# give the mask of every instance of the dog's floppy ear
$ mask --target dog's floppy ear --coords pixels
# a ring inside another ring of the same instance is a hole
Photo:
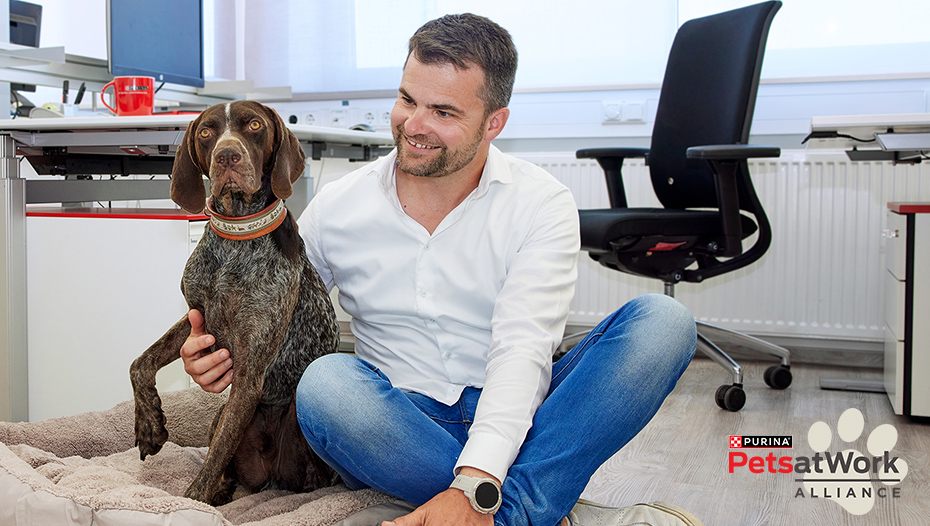
[[[273,193],[280,199],[285,199],[292,194],[292,185],[303,174],[305,167],[305,155],[295,135],[286,126],[281,118],[274,109],[265,107],[265,111],[273,122],[275,128],[273,152],[273,165],[271,173],[271,184]]]
[[[199,117],[190,123],[184,138],[177,150],[171,176],[170,195],[172,200],[185,210],[191,213],[201,213],[205,207],[206,193],[202,177],[203,171],[196,156],[195,139],[195,132],[201,118]]]

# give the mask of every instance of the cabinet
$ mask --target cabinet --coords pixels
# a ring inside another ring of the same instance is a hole
[[[128,365],[188,311],[180,289],[180,280],[189,254],[199,240],[206,222],[204,216],[192,216],[180,210],[29,208],[27,212],[28,407],[30,421],[107,409],[132,397]],[[179,360],[159,372],[157,379],[161,391],[185,388],[191,384]]]
[[[884,386],[896,414],[917,417],[930,417],[930,381],[926,380],[930,372],[930,203],[889,203],[887,212],[886,247],[884,316],[885,322]]]

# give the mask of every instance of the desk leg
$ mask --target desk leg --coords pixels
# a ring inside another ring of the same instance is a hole
[[[19,165],[15,155],[15,145],[12,137],[0,135],[0,421],[28,421],[28,376],[26,286],[26,251],[25,180],[20,178]]]

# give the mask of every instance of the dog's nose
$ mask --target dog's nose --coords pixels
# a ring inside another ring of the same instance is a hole
[[[214,153],[214,161],[221,165],[234,165],[239,163],[242,158],[241,152],[234,148],[228,147],[217,149]]]

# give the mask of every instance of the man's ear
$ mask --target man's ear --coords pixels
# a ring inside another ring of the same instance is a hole
[[[502,131],[509,117],[510,112],[508,108],[500,108],[491,114],[486,120],[486,128],[484,138],[484,140],[489,142],[496,138]]]
[[[177,150],[171,176],[170,195],[172,200],[185,210],[191,213],[201,213],[205,207],[206,193],[203,181],[203,170],[198,161],[194,138],[196,129],[200,121],[200,116],[189,125],[184,138]]]

